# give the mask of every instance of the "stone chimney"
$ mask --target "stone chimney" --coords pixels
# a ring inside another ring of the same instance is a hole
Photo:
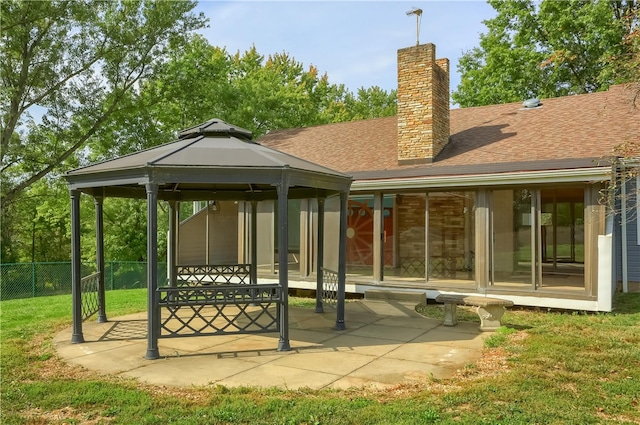
[[[450,133],[449,102],[449,59],[435,59],[435,44],[428,43],[398,50],[398,89],[397,93],[398,161],[399,165],[421,164],[430,163],[434,160],[448,142]]]

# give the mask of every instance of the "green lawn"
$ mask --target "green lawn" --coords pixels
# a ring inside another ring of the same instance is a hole
[[[505,327],[490,337],[480,362],[468,365],[450,380],[431,380],[419,385],[396,387],[386,393],[367,390],[263,390],[248,388],[160,388],[118,378],[100,377],[80,368],[67,366],[57,358],[50,341],[56,332],[70,325],[71,296],[61,296],[0,302],[1,384],[1,424],[396,424],[458,423],[479,424],[563,424],[640,423],[640,293],[617,296],[615,312],[610,314],[589,314],[512,309],[504,315]],[[145,310],[145,290],[122,290],[107,293],[109,317]],[[426,315],[441,315],[440,307],[429,305],[419,310]],[[301,305],[312,307],[313,302],[302,301]],[[471,315],[463,316],[470,320],[478,318]]]

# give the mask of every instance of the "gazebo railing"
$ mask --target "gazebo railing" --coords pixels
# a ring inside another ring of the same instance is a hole
[[[100,273],[98,272],[82,278],[81,280],[82,306],[82,320],[84,321],[99,311],[99,300],[98,296]]]
[[[279,306],[281,302],[281,287],[277,284],[248,285],[244,284],[229,284],[225,285],[200,285],[158,288],[159,295],[161,338],[246,333],[262,333],[279,331]]]
[[[176,271],[178,280],[190,284],[250,284],[250,276],[251,264],[231,264],[229,265],[182,265],[176,266]]]
[[[335,307],[337,303],[338,295],[338,273],[335,271],[326,268],[322,268],[322,298],[323,304],[328,306]]]

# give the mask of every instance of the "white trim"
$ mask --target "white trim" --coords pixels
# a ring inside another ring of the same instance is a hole
[[[419,177],[367,180],[357,180],[353,182],[351,188],[351,192],[378,190],[401,190],[474,186],[488,186],[506,184],[531,184],[585,182],[598,182],[609,178],[611,171],[610,167],[594,167],[588,168],[519,172],[488,174]]]
[[[598,236],[598,280],[597,284],[598,292],[598,311],[612,311],[613,298],[615,290],[613,271],[613,265],[614,261],[613,254],[613,238],[611,234]]]
[[[515,305],[548,308],[555,308],[571,310],[600,311],[609,311],[606,301],[600,302],[597,300],[575,299],[571,298],[556,298],[549,294],[545,296],[536,296],[518,295],[512,294],[508,295],[492,293],[488,295],[473,291],[460,293],[456,292],[456,294],[461,294],[473,296],[489,296],[493,298],[507,299],[513,301]],[[374,284],[347,282],[346,285],[346,292],[363,294],[368,290],[411,291],[409,292],[424,293],[428,299],[434,299],[438,294],[455,293],[453,291],[430,289],[420,289],[413,287],[408,287],[396,286],[392,287]],[[316,289],[316,285],[315,281],[309,281],[289,280],[289,288],[304,289]],[[258,283],[277,283],[277,279],[267,278],[260,278]],[[610,297],[609,292],[605,296]]]

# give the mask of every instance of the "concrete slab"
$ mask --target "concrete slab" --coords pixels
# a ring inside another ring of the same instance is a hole
[[[364,366],[374,360],[374,357],[355,353],[353,352],[335,351],[313,352],[301,351],[295,355],[287,356],[274,360],[271,364],[304,370],[320,372],[330,372],[331,374],[346,375]]]
[[[426,291],[415,291],[380,289],[366,290],[364,294],[366,300],[376,300],[401,301],[410,302],[414,304],[425,303],[426,301]]]
[[[455,364],[460,364],[465,365],[474,362],[479,359],[482,346],[476,349],[446,346],[447,345],[425,344],[404,344],[384,355],[384,357],[389,359],[408,360],[442,366],[451,366]]]
[[[122,373],[128,377],[137,378],[147,383],[160,385],[183,386],[202,386],[211,385],[221,380],[227,379],[235,375],[253,370],[261,366],[260,364],[233,359],[221,359],[214,356],[187,356],[185,357],[177,357],[151,361],[143,367]],[[172,372],[167,374],[168,369]]]
[[[487,334],[481,332],[476,324],[471,328],[464,329],[460,324],[458,326],[450,327],[441,326],[433,329],[417,337],[414,342],[419,343],[430,343],[444,345],[452,347],[462,347],[475,349],[482,348]]]
[[[438,366],[427,363],[395,359],[385,357],[381,357],[374,360],[363,367],[353,372],[348,376],[364,379],[382,384],[414,383],[417,381],[427,381],[438,372]]]
[[[72,328],[55,335],[54,342],[59,355],[69,363],[80,365],[100,373],[132,377],[151,384],[181,386],[207,386],[211,385],[295,388],[348,388],[353,386],[378,388],[437,377],[444,378],[479,358],[487,332],[481,332],[477,323],[460,323],[455,327],[443,327],[441,321],[427,319],[415,312],[415,306],[410,302],[375,300],[346,302],[346,330],[335,331],[335,310],[319,314],[310,309],[290,307],[289,311],[291,351],[277,352],[279,333],[229,335],[183,338],[159,338],[160,360],[145,360],[147,326],[145,313],[116,318],[107,323],[88,322],[82,325],[86,343],[70,344]]]
[[[370,324],[349,332],[349,335],[361,336],[375,338],[381,338],[404,342],[410,341],[425,333],[427,331],[419,328],[406,328],[394,326],[389,326],[374,324]]]
[[[401,344],[400,342],[388,339],[363,337],[351,334],[346,334],[324,342],[323,346],[337,351],[350,352],[372,356],[381,356],[396,348]]]
[[[303,388],[320,389],[329,385],[333,382],[341,378],[341,375],[300,369],[286,366],[273,365],[269,363],[235,375],[228,378],[217,381],[216,384],[234,387],[243,386],[268,387],[278,387],[286,389],[298,389]]]

